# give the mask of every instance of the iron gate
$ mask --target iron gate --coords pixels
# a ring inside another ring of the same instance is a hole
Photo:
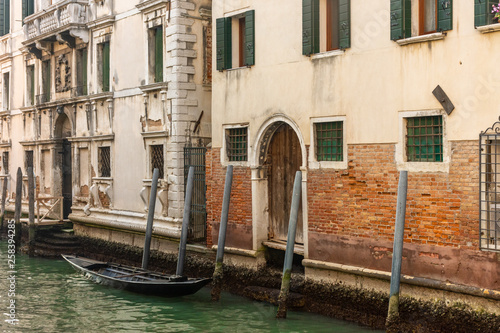
[[[500,251],[500,122],[496,122],[493,126],[482,132],[479,137],[480,151],[480,178],[479,176],[480,186],[480,248],[488,250]]]
[[[206,148],[202,147],[184,147],[184,188],[186,188],[188,172],[190,166],[194,166],[194,185],[191,206],[190,222],[188,236],[189,241],[197,242],[206,241],[206,221],[207,217],[206,210],[205,158]]]

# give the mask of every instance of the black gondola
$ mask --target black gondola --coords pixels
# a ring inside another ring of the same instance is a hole
[[[128,266],[98,261],[86,258],[67,255],[61,255],[67,261],[78,271],[82,272],[85,277],[97,283],[129,291],[145,294],[167,297],[173,297],[189,295],[195,293],[210,282],[211,278],[188,278],[184,276],[168,275],[139,268]]]

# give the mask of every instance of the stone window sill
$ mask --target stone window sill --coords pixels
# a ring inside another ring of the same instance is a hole
[[[419,36],[412,37],[398,40],[396,40],[396,43],[401,46],[418,43],[433,41],[438,40],[442,40],[446,37],[446,33],[442,32],[438,32],[436,33],[435,33]]]
[[[311,59],[314,60],[320,59],[333,57],[341,55],[345,53],[345,50],[331,50],[333,51],[329,51],[315,54],[311,55]]]
[[[483,26],[476,27],[477,30],[481,33],[486,34],[484,33],[489,33],[497,31],[500,31],[500,23],[494,23],[496,24],[492,24]]]

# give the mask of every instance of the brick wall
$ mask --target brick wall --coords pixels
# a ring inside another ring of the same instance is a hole
[[[399,173],[395,167],[395,145],[357,145],[348,147],[349,158],[348,170],[335,171],[326,169],[308,171],[309,231],[321,234],[336,234],[350,237],[392,241],[393,237]],[[409,243],[478,249],[478,187],[479,167],[477,142],[466,142],[453,142],[450,173],[421,173],[409,172],[405,234],[405,242]]]
[[[228,226],[225,246],[246,249],[252,249],[252,208],[251,171],[249,167],[241,167],[235,166],[233,170],[233,177]],[[207,149],[206,163],[207,206],[207,247],[217,244],[218,236],[218,230],[220,222],[226,172],[227,168],[222,166],[220,162],[220,148]]]
[[[477,141],[451,142],[451,160],[449,173],[409,172],[402,273],[410,275],[499,290],[500,254],[479,250],[479,157]],[[394,159],[395,145],[349,145],[348,170],[308,170],[308,191],[309,219],[308,223],[309,258],[324,261],[386,271],[391,271],[392,251],[399,175]]]

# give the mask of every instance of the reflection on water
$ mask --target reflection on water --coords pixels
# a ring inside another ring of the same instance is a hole
[[[209,289],[205,288],[194,295],[171,299],[147,296],[117,290],[94,284],[81,276],[62,260],[50,260],[17,255],[16,268],[16,314],[20,323],[14,327],[7,322],[9,300],[8,293],[9,285],[6,241],[0,241],[0,303],[2,318],[0,324],[1,332],[253,332],[374,332],[354,325],[320,316],[297,312],[289,312],[287,320],[275,320],[276,307],[264,303],[252,302],[240,297],[223,292],[220,303],[211,302]]]

